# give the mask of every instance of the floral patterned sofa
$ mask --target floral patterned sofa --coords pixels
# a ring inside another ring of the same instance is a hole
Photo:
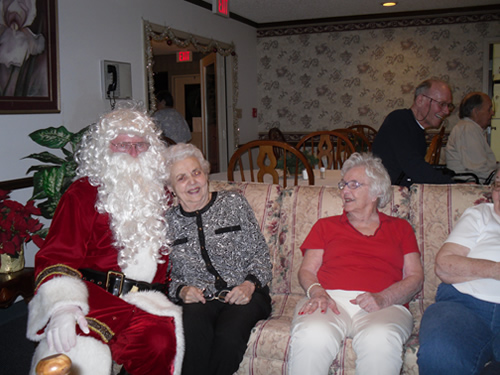
[[[232,183],[217,181],[210,181],[211,190],[236,189],[244,194],[254,210],[258,221],[269,245],[273,267],[273,277],[271,288],[273,312],[267,320],[258,322],[251,335],[245,355],[237,374],[268,375],[286,374],[290,326],[297,301],[303,297],[304,293],[298,282],[297,273],[303,257],[299,248],[312,226],[319,218],[342,213],[342,204],[337,187],[300,186],[283,189],[278,185],[251,183]],[[434,261],[435,255],[458,219],[467,207],[491,200],[490,188],[474,185],[413,185],[410,189],[395,187],[392,202],[381,211],[388,214],[406,219],[413,226],[421,252],[425,273],[425,280],[423,289],[409,305],[415,321],[413,333],[405,346],[403,374],[419,375],[416,361],[416,353],[418,349],[418,332],[423,310],[433,302],[439,281],[434,272]],[[352,348],[352,339],[346,339],[336,359],[332,364],[329,374],[355,375],[355,354]]]

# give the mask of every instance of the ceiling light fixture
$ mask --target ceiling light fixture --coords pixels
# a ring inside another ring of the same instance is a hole
[[[386,7],[390,7],[398,5],[397,4],[397,2],[386,2],[382,3],[382,6]]]

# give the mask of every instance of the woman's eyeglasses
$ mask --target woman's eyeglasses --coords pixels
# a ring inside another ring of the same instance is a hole
[[[493,186],[493,190],[496,191],[500,191],[500,180],[496,180],[498,181],[494,181],[492,185]]]
[[[122,142],[118,143],[111,143],[116,149],[117,151],[122,152],[129,152],[134,147],[136,152],[144,152],[148,150],[150,146],[151,145],[147,142],[135,142],[137,143],[129,142]]]
[[[354,190],[360,187],[361,186],[366,185],[355,180],[346,181],[342,180],[338,183],[338,187],[341,191],[342,190],[347,186],[350,190]]]
[[[230,290],[224,289],[225,290],[217,291],[217,292],[213,294],[206,292],[203,294],[206,301],[208,301],[219,300],[219,301],[224,303],[228,293],[230,292]]]

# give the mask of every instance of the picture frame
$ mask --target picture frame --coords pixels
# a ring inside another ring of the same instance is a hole
[[[4,22],[17,22],[16,27],[6,26],[4,33],[0,37],[0,86],[0,114],[60,113],[59,72],[58,49],[57,0],[37,0],[33,2],[35,9],[27,9],[24,19],[20,21],[19,17],[8,17],[9,7],[4,10]]]

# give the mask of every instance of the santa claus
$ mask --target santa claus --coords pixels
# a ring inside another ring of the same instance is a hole
[[[184,347],[181,312],[180,308],[169,301],[165,295],[167,277],[168,251],[164,213],[168,205],[168,197],[165,191],[165,146],[160,139],[160,133],[146,113],[133,107],[117,109],[103,116],[84,137],[77,153],[78,178],[61,198],[44,245],[35,257],[36,293],[29,305],[27,337],[34,341],[40,341],[34,356],[32,370],[41,358],[56,353],[65,353],[70,357],[77,373],[81,375],[110,374],[113,361],[123,365],[122,374],[180,374]]]

